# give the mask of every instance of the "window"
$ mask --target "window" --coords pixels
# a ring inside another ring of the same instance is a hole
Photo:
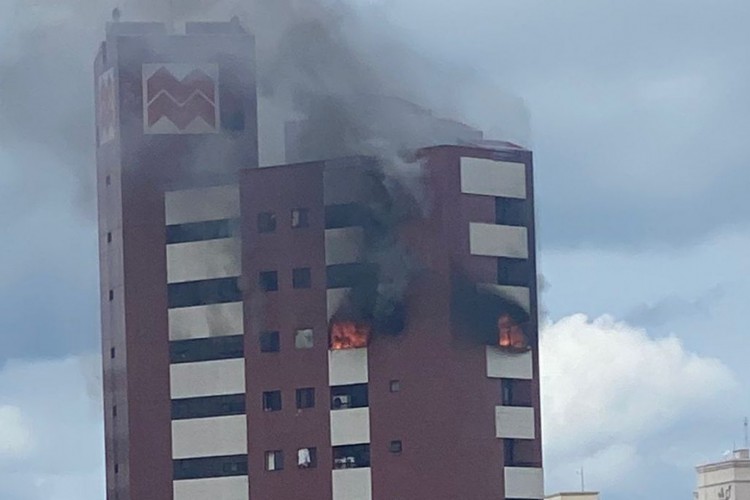
[[[502,402],[503,406],[513,406],[513,380],[505,379],[502,382]]]
[[[515,226],[526,226],[526,208],[527,204],[526,200],[510,198],[496,198],[496,224]]]
[[[112,347],[110,350],[110,357],[111,359],[115,359],[116,355],[116,351],[115,347]]]
[[[313,329],[301,329],[296,331],[295,336],[295,349],[312,349],[314,344]]]
[[[110,186],[111,184],[111,176],[109,175],[107,175],[105,179],[105,182],[106,186]]]
[[[284,469],[283,451],[278,450],[268,451],[265,454],[265,462],[267,471],[280,471]]]
[[[393,380],[391,381],[390,382],[390,392],[393,393],[400,392],[401,388],[400,380]]]
[[[297,460],[298,468],[302,469],[313,468],[317,467],[317,448],[300,448],[297,453]]]
[[[504,458],[504,462],[505,466],[511,466],[516,463],[515,454],[515,441],[512,439],[504,439],[503,442]]]
[[[310,268],[297,268],[293,270],[293,288],[298,289],[306,289],[311,287],[311,272]]]
[[[502,379],[502,406],[529,407],[533,406],[532,397],[532,381],[530,380]]]
[[[270,233],[276,231],[276,217],[274,213],[270,212],[264,212],[258,214],[257,223],[259,233]]]
[[[296,405],[297,409],[304,409],[313,408],[315,405],[315,388],[305,388],[301,389],[296,389]]]
[[[393,440],[395,441],[391,441],[389,447],[389,451],[394,454],[400,454],[402,451],[402,441],[398,440]]]
[[[527,259],[498,258],[498,284],[509,286],[520,286],[529,287],[535,278],[532,276],[530,263]]]
[[[211,337],[170,342],[170,362],[174,364],[244,358],[244,335],[229,336]]]
[[[368,390],[367,384],[355,384],[357,385],[337,386],[331,387],[331,410],[338,410],[367,407],[369,405]]]
[[[334,469],[342,469],[370,467],[370,444],[360,444],[358,445],[339,446],[333,448],[333,465]]]
[[[112,234],[113,233],[109,232],[107,234],[107,243],[111,243],[112,241]]]
[[[260,336],[260,340],[261,352],[266,353],[274,353],[280,351],[280,336],[278,331],[272,331],[268,332],[262,332]]]
[[[282,408],[282,400],[281,391],[269,391],[263,393],[263,410],[267,412],[280,411]]]
[[[326,229],[331,229],[358,226],[366,226],[372,221],[372,216],[368,208],[362,204],[354,203],[349,204],[343,204],[326,206],[325,211],[325,223]]]
[[[109,296],[108,294],[109,301],[113,301],[114,299],[114,290],[109,290]]]
[[[173,460],[173,480],[180,480],[241,476],[247,475],[248,470],[247,455],[209,457]]]
[[[260,288],[264,291],[269,292],[274,291],[278,291],[278,273],[275,271],[266,271],[260,273],[259,278],[259,282]]]
[[[326,279],[328,288],[350,288],[373,282],[377,278],[378,270],[377,265],[366,263],[353,263],[351,264],[341,264],[328,266]]]
[[[309,227],[309,210],[307,209],[301,208],[292,210],[291,215],[291,222],[292,228],[304,228]]]
[[[167,226],[166,231],[166,236],[167,244],[171,244],[204,241],[218,239],[230,238],[238,233],[239,225],[239,221],[235,219],[218,220],[180,224]]]
[[[246,402],[244,394],[236,394],[232,395],[210,396],[205,397],[171,400],[171,414],[172,420],[182,420],[228,416],[241,415],[245,414]]]
[[[239,287],[239,282],[238,278],[222,278],[218,279],[205,280],[181,283],[176,283],[168,285],[168,290],[169,308],[193,307],[194,306],[214,304],[236,302],[242,301],[242,293]]]
[[[114,473],[117,474],[119,473],[119,465],[120,464],[116,463],[114,465]]]
[[[117,417],[117,405],[113,405],[112,410],[113,419]]]

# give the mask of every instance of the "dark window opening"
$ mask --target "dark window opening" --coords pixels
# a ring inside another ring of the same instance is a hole
[[[247,455],[239,455],[235,456],[226,456],[202,458],[185,459],[173,461],[173,480],[179,480],[198,479],[205,478],[238,476],[243,476],[248,474],[248,468]]]
[[[117,416],[117,405],[113,405],[112,410],[112,414],[113,418],[116,418]]]
[[[259,285],[262,290],[267,292],[278,291],[278,273],[275,271],[266,271],[259,274]]]
[[[305,228],[309,227],[309,209],[299,208],[301,209],[293,209],[291,213],[291,222],[292,228]]]
[[[177,283],[168,285],[169,308],[175,308],[190,307],[204,305],[235,302],[240,302],[242,299],[242,293],[239,288],[239,282],[238,278],[224,278],[220,279],[206,280],[182,283]]]
[[[351,288],[376,282],[378,271],[377,265],[366,263],[355,263],[351,264],[346,264],[327,266],[326,279],[328,288]]]
[[[267,332],[262,332],[260,336],[260,344],[261,352],[266,353],[274,353],[280,351],[280,335],[278,331],[271,331]]]
[[[526,211],[528,205],[526,200],[511,198],[496,198],[496,224],[512,226],[527,226],[527,215]]]
[[[326,229],[333,229],[357,226],[366,226],[370,224],[371,218],[370,212],[364,205],[355,203],[350,204],[330,205],[325,208],[325,223]]]
[[[170,361],[172,364],[244,358],[244,335],[231,336],[211,337],[170,342]]]
[[[116,355],[116,350],[113,346],[110,350],[110,357],[111,359],[115,359]]]
[[[503,439],[504,455],[504,460],[505,466],[526,467],[541,467],[540,453],[538,441],[534,440],[529,440]]]
[[[110,186],[111,184],[111,176],[109,175],[107,175],[105,179],[105,182],[106,186]]]
[[[400,380],[391,380],[389,388],[390,388],[390,392],[393,393],[400,392],[401,388],[401,385]]]
[[[530,287],[535,278],[532,274],[529,259],[498,258],[498,285]]]
[[[275,231],[277,226],[275,213],[269,212],[264,212],[258,214],[257,220],[258,232],[263,233],[270,233]]]
[[[311,268],[297,268],[293,270],[293,288],[298,289],[306,289],[311,288]]]
[[[532,381],[528,380],[506,379],[502,379],[502,406],[530,407],[533,406],[532,399]]]
[[[109,301],[113,301],[114,299],[114,290],[109,290],[109,294],[108,295]]]
[[[225,416],[241,415],[245,414],[246,408],[246,399],[244,394],[237,394],[234,395],[210,396],[206,397],[172,400],[171,403],[171,412],[172,420],[178,420],[207,418]]]
[[[395,440],[390,442],[389,447],[389,451],[394,454],[400,454],[402,451],[402,441],[399,440]]]
[[[239,227],[239,221],[235,219],[220,220],[181,224],[177,225],[171,225],[166,228],[166,234],[167,244],[185,243],[218,239],[230,238],[237,234]]]
[[[296,389],[296,405],[297,409],[307,409],[315,407],[315,388],[304,388],[302,389]]]
[[[282,407],[282,396],[281,391],[269,391],[263,393],[263,410],[267,412],[281,411]]]
[[[358,445],[339,446],[333,448],[333,469],[344,469],[370,467],[370,444],[360,444]]]
[[[512,466],[516,464],[515,455],[515,446],[516,442],[512,439],[503,439],[504,461],[504,466]]]
[[[119,465],[120,464],[116,463],[114,465],[114,473],[117,474],[119,473]]]
[[[331,387],[331,410],[341,410],[346,409],[361,408],[369,406],[368,384],[354,384],[356,385],[337,386]]]
[[[297,463],[299,469],[317,468],[317,448],[307,447],[309,448],[300,448],[297,453]]]
[[[265,465],[266,471],[280,471],[284,469],[284,459],[283,452],[279,450],[275,450],[271,451],[267,451],[265,454]]]
[[[110,232],[108,232],[106,237],[107,243],[112,243],[113,239],[112,233]]]

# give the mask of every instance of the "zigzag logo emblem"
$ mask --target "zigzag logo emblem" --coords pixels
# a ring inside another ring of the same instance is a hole
[[[194,69],[180,80],[165,66],[160,68],[144,82],[147,103],[146,110],[146,124],[148,128],[152,128],[165,117],[176,127],[175,133],[185,132],[191,124],[200,118],[209,127],[214,131],[217,127],[216,92],[216,80],[201,69]]]

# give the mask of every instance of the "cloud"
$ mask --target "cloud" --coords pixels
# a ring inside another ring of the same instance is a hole
[[[0,372],[0,488],[0,497],[4,500],[101,500],[104,496],[104,457],[100,391],[92,392],[89,388],[98,384],[96,373],[90,368],[101,363],[97,355],[89,355],[51,361],[9,361]]]
[[[654,339],[644,331],[605,316],[592,320],[580,313],[546,325],[541,340],[542,405],[544,428],[544,443],[551,488],[571,475],[570,464],[590,463],[600,484],[621,484],[632,479],[628,471],[656,458],[651,456],[655,451],[650,444],[663,433],[683,424],[703,420],[716,424],[716,415],[709,409],[725,397],[734,395],[737,387],[733,374],[718,360],[705,358],[685,350],[677,337]]]

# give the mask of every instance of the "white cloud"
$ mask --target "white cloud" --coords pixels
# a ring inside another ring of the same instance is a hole
[[[707,409],[722,398],[733,393],[737,386],[732,374],[720,361],[687,352],[676,337],[655,339],[648,336],[646,332],[607,316],[592,320],[580,313],[547,325],[540,339],[544,434],[549,486],[553,488],[575,472],[566,470],[575,462],[576,466],[587,463],[595,470],[599,484],[610,484],[622,481],[637,464],[641,445],[660,433],[687,419],[712,417]]]
[[[99,500],[104,497],[104,457],[101,415],[100,391],[92,392],[90,388],[97,384],[96,375],[89,367],[100,364],[97,356],[91,355],[51,361],[10,361],[0,371],[0,498],[7,500]]]

